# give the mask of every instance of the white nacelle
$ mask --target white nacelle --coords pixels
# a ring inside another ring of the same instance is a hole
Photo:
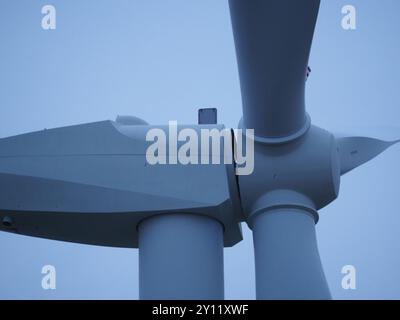
[[[220,221],[224,226],[224,240],[226,246],[232,246],[242,239],[239,221],[242,216],[233,164],[229,164],[191,165],[172,164],[160,165],[150,165],[146,160],[146,149],[153,143],[145,140],[149,129],[157,127],[138,122],[122,121],[103,121],[99,122],[47,130],[0,139],[0,218],[3,223],[0,230],[39,237],[67,241],[90,244],[121,247],[137,247],[137,226],[143,219],[157,214],[180,213],[207,215]],[[195,130],[212,127],[209,125],[191,126]],[[221,130],[222,126],[212,125]]]

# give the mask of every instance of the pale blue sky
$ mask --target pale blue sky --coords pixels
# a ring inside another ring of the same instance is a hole
[[[154,124],[166,124],[170,119],[182,123],[196,123],[198,107],[217,107],[220,122],[235,128],[241,116],[240,91],[227,0],[145,0],[52,0],[0,0],[0,137],[54,127],[114,118],[119,114],[136,115]],[[400,40],[400,2],[396,0],[322,0],[320,13],[310,61],[312,72],[307,85],[307,108],[315,124],[331,129],[356,126],[399,126]],[[400,212],[398,203],[400,171],[398,167],[400,150],[398,146],[342,178],[340,199],[322,211],[317,229],[320,252],[333,297],[340,299],[363,298],[400,298]],[[90,298],[109,298],[136,299],[138,295],[138,273],[137,250],[108,248],[73,244],[0,233],[0,298]],[[251,233],[244,225],[244,241],[225,251],[225,267],[226,299],[254,299],[254,271]],[[341,7],[350,3],[357,8],[357,31],[344,31],[341,27]],[[341,267],[352,263],[357,269],[357,290],[347,292],[341,288]],[[41,7],[51,3],[57,10],[57,29],[52,31],[41,30]],[[57,289],[45,291],[41,287],[41,267],[48,263],[57,268]]]

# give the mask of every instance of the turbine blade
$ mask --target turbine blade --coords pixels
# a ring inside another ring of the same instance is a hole
[[[387,149],[395,144],[400,142],[400,140],[390,141],[386,141],[378,139],[367,137],[342,137],[337,139],[337,143],[340,157],[341,169],[341,173],[342,175],[354,169],[371,160],[383,152]]]
[[[236,49],[241,86],[243,107],[243,128],[255,129],[255,135],[259,138],[267,140],[291,138],[304,132],[309,127],[309,118],[305,112],[304,94],[309,55],[320,3],[320,0],[304,0],[300,1],[286,0],[229,0]]]

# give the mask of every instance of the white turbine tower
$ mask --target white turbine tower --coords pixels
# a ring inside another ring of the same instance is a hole
[[[244,129],[254,129],[254,171],[251,175],[235,176],[235,164],[185,165],[148,165],[145,152],[149,146],[146,136],[150,129],[158,128],[168,132],[168,126],[154,126],[134,117],[121,117],[115,121],[106,121],[48,130],[0,139],[0,230],[38,237],[105,246],[139,248],[140,282],[140,298],[145,299],[224,299],[223,247],[233,245],[242,240],[240,222],[246,221],[254,233],[257,299],[329,299],[330,295],[318,252],[315,230],[319,210],[337,198],[339,189],[340,176],[370,160],[395,143],[364,137],[338,137],[311,124],[311,118],[305,111],[305,83],[312,40],[320,4],[320,0],[229,0],[239,68],[243,105],[243,116],[239,126]],[[204,128],[223,129],[213,121],[202,121],[197,125],[187,126],[199,133]],[[232,144],[235,137],[231,136],[225,143]]]

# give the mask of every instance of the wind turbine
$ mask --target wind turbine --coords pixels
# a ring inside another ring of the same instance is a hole
[[[224,299],[223,246],[232,246],[242,239],[240,223],[245,220],[253,231],[256,273],[256,291],[258,299],[331,299],[319,256],[315,232],[319,210],[335,200],[338,195],[341,176],[375,157],[398,141],[388,142],[367,137],[352,136],[338,137],[311,124],[311,117],[306,113],[304,96],[309,54],[320,4],[320,0],[229,0],[242,92],[243,116],[239,128],[254,129],[254,171],[251,175],[235,176],[235,164],[187,165],[148,165],[145,154],[149,144],[145,137],[151,128],[160,128],[168,132],[168,126],[153,126],[136,117],[120,117],[115,121],[106,121],[53,129],[0,139],[0,230],[44,238],[105,246],[139,248],[140,299]],[[205,128],[223,129],[222,125],[207,120],[188,127],[199,132]],[[235,138],[232,134],[226,143],[231,144]]]

